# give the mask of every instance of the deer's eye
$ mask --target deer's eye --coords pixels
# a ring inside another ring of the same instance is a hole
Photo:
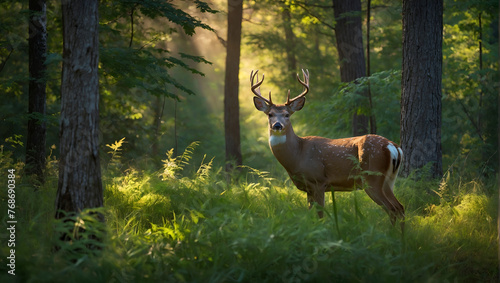
[[[268,117],[273,117],[274,115],[275,114],[270,114],[272,113],[268,114]]]
[[[286,119],[287,118],[290,117],[290,114],[285,114]]]

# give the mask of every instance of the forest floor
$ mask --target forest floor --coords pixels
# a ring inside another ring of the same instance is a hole
[[[7,244],[10,232],[3,226],[1,234],[0,282],[7,282],[227,282],[309,282],[313,281],[348,282],[497,282],[497,218],[498,195],[496,179],[464,179],[457,173],[447,172],[442,180],[399,178],[395,187],[396,196],[407,207],[404,236],[399,226],[392,226],[386,213],[362,191],[335,194],[336,215],[333,210],[331,194],[327,196],[324,219],[318,219],[315,209],[308,210],[305,194],[297,190],[290,181],[270,178],[268,173],[249,168],[229,182],[221,169],[213,168],[211,162],[205,163],[192,173],[182,176],[181,171],[187,160],[171,159],[162,170],[153,172],[131,168],[124,170],[108,166],[103,175],[105,207],[59,221],[54,220],[54,207],[57,184],[56,174],[48,178],[47,183],[36,191],[19,179],[16,191],[15,277],[8,273],[10,248]],[[7,211],[7,193],[2,189],[2,211]],[[69,230],[69,241],[60,241],[61,232]],[[96,219],[96,213],[106,216],[104,224]],[[3,213],[2,226],[7,225],[7,216]]]

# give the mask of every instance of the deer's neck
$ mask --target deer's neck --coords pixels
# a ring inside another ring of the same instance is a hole
[[[274,155],[279,162],[284,166],[287,171],[293,170],[293,165],[297,164],[296,160],[300,154],[300,150],[301,138],[294,133],[293,128],[290,128],[282,134],[276,133],[271,130],[270,132],[269,141],[270,147]]]

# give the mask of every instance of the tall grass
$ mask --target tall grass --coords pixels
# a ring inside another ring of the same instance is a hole
[[[317,281],[338,282],[486,282],[497,281],[497,249],[495,180],[464,180],[458,175],[449,172],[442,181],[415,181],[411,178],[397,180],[396,195],[407,208],[405,235],[391,225],[387,214],[362,191],[335,194],[340,236],[334,221],[331,196],[326,197],[325,219],[318,219],[315,210],[307,210],[306,195],[294,188],[288,180],[273,179],[268,173],[249,168],[229,182],[219,168],[212,168],[212,161],[205,161],[193,172],[185,172],[184,167],[196,145],[192,145],[182,158],[167,155],[162,169],[154,172],[133,168],[105,171],[105,207],[101,212],[107,217],[100,244],[82,236],[85,242],[72,241],[56,252],[53,247],[62,243],[53,235],[67,223],[53,221],[57,178],[53,175],[44,187],[35,192],[30,186],[19,185],[17,192],[19,225],[16,252],[16,279],[6,273],[7,244],[1,246],[0,279],[24,282],[303,282]],[[88,231],[103,230],[90,213],[83,213],[74,223],[85,226]],[[85,249],[92,244],[100,245],[101,249]],[[113,158],[113,169],[120,159]],[[4,156],[5,165],[13,161]],[[7,198],[2,190],[2,201]]]

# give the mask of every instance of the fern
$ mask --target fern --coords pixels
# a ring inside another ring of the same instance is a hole
[[[111,159],[108,163],[108,171],[110,167],[110,166],[117,167],[119,167],[121,162],[121,148],[125,142],[125,137],[120,140],[110,145],[111,144],[106,144],[107,147],[111,149],[111,150],[107,152],[107,153],[111,155]]]
[[[367,176],[379,176],[384,175],[380,172],[375,171],[363,170],[363,169],[359,160],[359,159],[352,155],[348,157],[347,158],[352,161],[353,165],[351,172],[352,174],[348,177],[356,180],[360,180],[363,185],[363,190],[365,185]]]
[[[196,141],[194,142],[193,142],[188,146],[180,157],[178,163],[179,161],[179,165],[182,169],[185,165],[188,165],[190,160],[192,159],[192,156],[196,147],[201,143],[197,141]]]
[[[210,172],[212,168],[214,158],[211,159],[208,163],[204,163],[204,161],[206,157],[206,155],[205,154],[201,164],[196,173],[198,179],[202,181],[206,181],[210,175]]]
[[[78,213],[60,211],[63,216],[62,218],[55,221],[54,230],[61,237],[57,240],[55,240],[55,244],[59,252],[65,255],[65,259],[72,261],[81,260],[89,256],[95,256],[101,254],[102,249],[107,245],[102,241],[106,238],[107,230],[106,224],[103,221],[103,216],[106,212],[103,207],[97,208],[88,208]]]
[[[256,176],[261,179],[265,181],[265,183],[269,184],[275,179],[271,177],[269,177],[270,173],[266,171],[262,171],[248,166],[243,166],[245,165],[239,167],[244,168],[245,168],[249,169],[250,173],[251,174]]]
[[[195,149],[200,143],[196,141],[190,144],[180,156],[174,157],[173,154],[173,148],[166,152],[167,158],[162,160],[163,164],[163,172],[160,173],[159,176],[162,180],[175,179],[177,178],[179,172],[183,170],[185,166],[189,164],[189,162],[192,158]]]

